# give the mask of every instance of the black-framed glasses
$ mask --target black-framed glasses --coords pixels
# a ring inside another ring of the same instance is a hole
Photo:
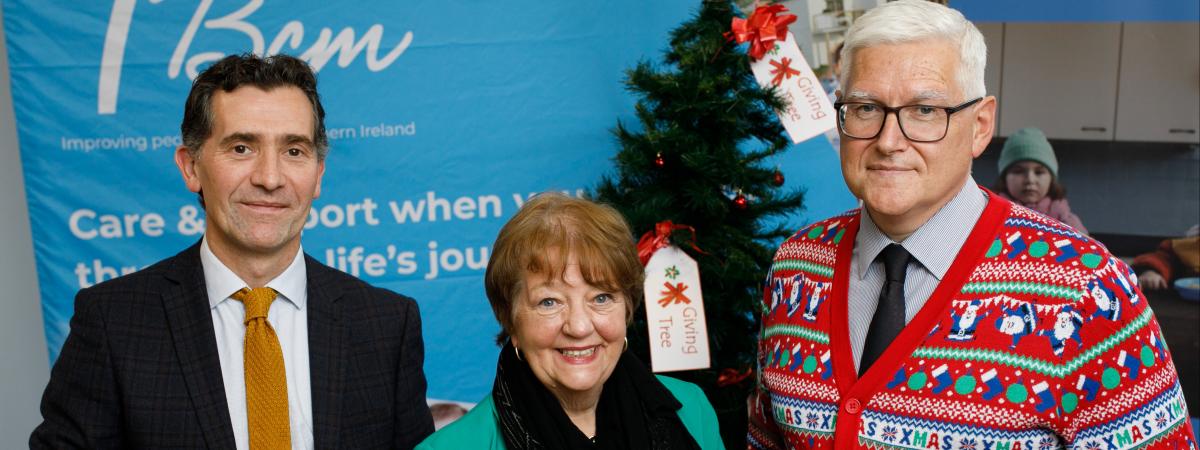
[[[944,138],[947,134],[950,116],[979,102],[984,98],[980,97],[952,107],[924,105],[907,105],[894,108],[874,103],[860,102],[838,102],[834,104],[837,111],[837,124],[842,133],[849,137],[859,139],[875,139],[881,132],[889,114],[895,113],[901,131],[908,140],[915,142],[936,142]]]

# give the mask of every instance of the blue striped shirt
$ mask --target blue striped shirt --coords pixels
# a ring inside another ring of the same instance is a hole
[[[960,192],[912,234],[899,243],[914,257],[907,268],[905,282],[905,320],[906,324],[918,313],[946,273],[986,206],[988,198],[969,176]],[[854,245],[848,294],[849,327],[850,341],[856,368],[860,362],[868,330],[878,303],[878,297],[885,279],[882,260],[876,260],[880,252],[893,241],[876,226],[864,209],[861,213],[860,227]]]

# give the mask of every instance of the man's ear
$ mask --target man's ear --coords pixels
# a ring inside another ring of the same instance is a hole
[[[313,200],[319,198],[321,191],[321,184],[326,167],[323,159],[318,162],[318,172],[316,180],[316,184],[313,196]]]
[[[180,146],[176,149],[175,156],[175,162],[181,173],[187,187],[192,192],[199,193],[202,188],[196,166],[197,161],[187,147]]]
[[[995,128],[997,107],[997,99],[993,96],[986,96],[976,106],[975,123],[972,147],[972,157],[975,158],[981,155],[991,141],[995,132]]]

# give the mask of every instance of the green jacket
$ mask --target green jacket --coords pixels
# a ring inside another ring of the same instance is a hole
[[[495,417],[495,410],[490,394],[461,418],[430,436],[417,446],[416,450],[438,450],[481,449],[502,450],[506,448]],[[723,449],[716,414],[704,393],[699,387],[693,384],[664,376],[656,376],[660,381],[683,406],[677,412],[685,427],[696,440],[701,449]]]

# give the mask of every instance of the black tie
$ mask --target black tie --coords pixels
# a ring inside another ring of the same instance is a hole
[[[859,368],[859,374],[864,374],[898,335],[905,325],[905,310],[904,285],[906,270],[911,255],[899,244],[890,244],[881,253],[885,268],[885,281],[879,295],[878,304],[869,328]]]

